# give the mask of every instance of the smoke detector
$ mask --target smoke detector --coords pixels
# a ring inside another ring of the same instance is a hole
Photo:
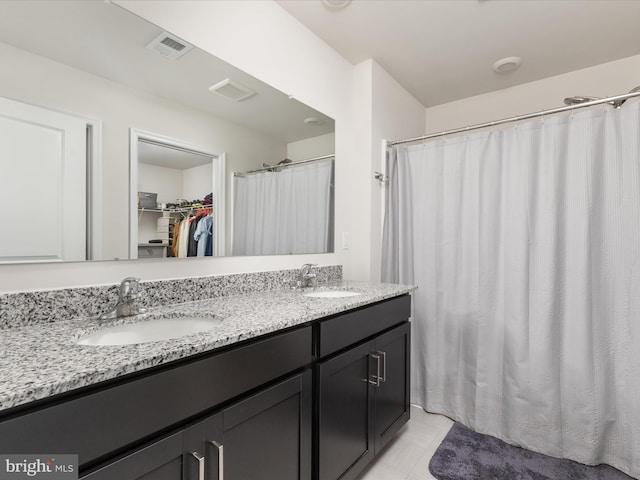
[[[176,60],[185,54],[193,48],[194,46],[177,37],[166,32],[163,32],[144,47],[153,51],[169,59]]]
[[[519,57],[512,56],[514,57],[506,57],[501,59],[497,61],[493,64],[493,70],[498,73],[504,73],[512,71],[516,69],[521,65],[522,59]]]
[[[256,92],[241,84],[228,78],[208,88],[210,92],[216,93],[229,99],[238,102],[246,99],[256,94]]]
[[[323,123],[321,119],[314,117],[308,117],[303,120],[306,125],[311,126],[318,126],[322,124]]]

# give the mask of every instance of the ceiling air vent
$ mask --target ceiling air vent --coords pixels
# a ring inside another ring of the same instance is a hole
[[[163,32],[149,43],[146,47],[148,49],[156,52],[165,57],[173,60],[177,59],[185,54],[194,47],[192,45],[177,37],[166,32]]]
[[[208,88],[210,91],[216,93],[229,99],[238,102],[250,97],[256,93],[247,87],[239,83],[229,79],[226,79]]]

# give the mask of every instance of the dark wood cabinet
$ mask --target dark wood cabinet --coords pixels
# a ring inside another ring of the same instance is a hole
[[[318,368],[319,380],[318,428],[319,442],[319,480],[353,479],[372,459],[374,454],[374,438],[371,426],[374,409],[374,396],[371,372],[371,354],[374,350],[374,342],[367,342],[320,364]]]
[[[183,464],[183,431],[165,438],[111,463],[107,466],[83,477],[83,480],[174,480],[182,478]]]
[[[302,373],[250,396],[177,433],[136,451],[82,478],[82,480],[264,480],[268,479],[289,480],[311,480],[312,381],[310,370]]]
[[[408,298],[393,300],[385,306],[386,320],[377,317],[379,310],[366,310],[351,318],[360,321],[366,317],[377,316],[371,320],[383,326],[397,325],[327,358],[317,365],[318,386],[318,415],[317,419],[318,465],[318,480],[353,480],[409,419],[410,353],[410,325],[408,321]],[[333,345],[339,341],[331,335],[329,343]]]
[[[382,377],[374,391],[375,402],[374,423],[374,438],[375,454],[377,455],[405,423],[410,419],[410,323],[405,324],[377,337],[375,343],[375,351],[381,362]]]
[[[206,356],[149,369],[103,385],[95,385],[69,396],[63,400],[51,399],[47,404],[29,409],[18,415],[0,417],[0,452],[16,454],[50,452],[65,452],[79,455],[80,473],[94,468],[119,451],[136,448],[141,444],[172,429],[177,430],[189,421],[203,415],[217,407],[241,398],[248,393],[309,365],[312,361],[312,328],[305,326],[216,351]]]
[[[286,480],[310,480],[312,471],[311,466],[312,391],[311,370],[248,398],[205,420],[205,446],[207,458],[207,480],[265,480],[269,479]]]

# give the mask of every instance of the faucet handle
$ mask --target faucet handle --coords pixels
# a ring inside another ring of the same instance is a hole
[[[313,268],[319,266],[316,264],[307,263],[302,266],[301,271],[305,275],[310,273],[310,272]]]
[[[141,295],[140,283],[140,278],[128,277],[123,279],[120,285],[119,290],[119,296],[121,299],[126,298],[135,298]]]

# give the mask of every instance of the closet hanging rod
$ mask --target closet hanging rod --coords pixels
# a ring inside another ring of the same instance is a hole
[[[161,142],[150,139],[144,138],[138,138],[138,142],[162,147],[186,153],[202,156],[210,159],[216,156],[214,155],[184,147],[179,146]]]
[[[640,91],[599,99],[593,100],[577,104],[555,108],[547,110],[511,117],[489,122],[448,130],[444,130],[438,133],[434,133],[412,138],[393,141],[387,143],[387,147],[402,144],[426,140],[469,131],[530,119],[577,109],[618,101],[640,96]]]
[[[242,172],[234,172],[233,175],[236,176],[242,176],[248,174],[255,173],[263,171],[267,171],[276,169],[290,167],[312,162],[317,161],[333,158],[335,157],[334,153],[329,155],[326,155],[303,160],[284,164],[278,164],[271,166],[263,167],[258,169]]]

